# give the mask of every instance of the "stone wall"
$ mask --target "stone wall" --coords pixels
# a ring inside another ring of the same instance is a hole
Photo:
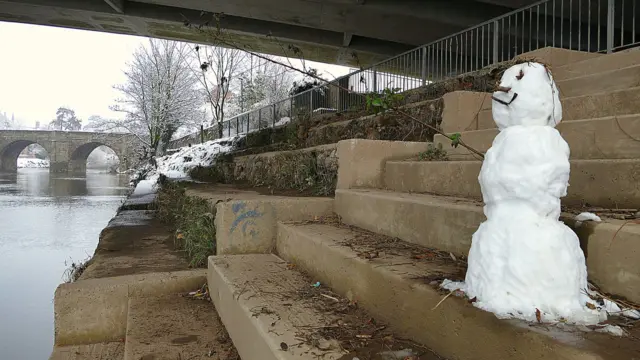
[[[206,168],[202,167],[196,168],[190,174],[195,180],[239,184],[243,184],[253,187],[263,187],[274,190],[293,190],[312,195],[332,195],[336,188],[338,164],[336,144],[331,144],[299,150],[274,152],[234,157],[228,156],[220,159],[215,165]]]

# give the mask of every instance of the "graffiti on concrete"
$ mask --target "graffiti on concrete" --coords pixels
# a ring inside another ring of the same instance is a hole
[[[244,202],[237,202],[232,205],[232,210],[235,216],[235,218],[231,225],[230,229],[230,233],[232,233],[240,226],[243,236],[249,236],[254,237],[258,234],[257,226],[254,220],[255,219],[262,216],[263,214],[255,209],[247,209],[247,204]]]

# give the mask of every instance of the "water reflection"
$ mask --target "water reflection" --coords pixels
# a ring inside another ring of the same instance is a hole
[[[65,262],[84,259],[93,253],[100,232],[120,205],[127,190],[127,177],[89,171],[85,176],[57,174],[49,174],[48,169],[21,169],[15,174],[0,174],[0,360],[39,360],[48,358],[53,345],[53,296],[55,289],[62,279],[62,274],[66,267]]]

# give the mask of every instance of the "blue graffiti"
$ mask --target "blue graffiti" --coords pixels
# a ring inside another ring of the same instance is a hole
[[[256,210],[250,210],[246,211],[246,203],[242,202],[232,204],[232,211],[237,215],[230,228],[230,233],[233,233],[240,223],[242,223],[242,231],[246,236],[247,230],[247,226],[252,225],[256,225],[252,219],[262,216],[263,214]],[[252,230],[248,233],[253,237],[257,234],[255,230]],[[245,211],[241,213],[241,211]]]

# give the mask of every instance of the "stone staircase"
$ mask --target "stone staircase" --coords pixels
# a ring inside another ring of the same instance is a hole
[[[640,330],[628,327],[629,337],[615,337],[601,332],[499,319],[474,307],[469,301],[442,291],[437,285],[444,279],[463,280],[472,235],[484,219],[478,177],[481,162],[459,147],[451,148],[448,140],[437,135],[433,142],[443,144],[451,161],[415,161],[417,154],[428,149],[427,143],[355,139],[340,141],[335,147],[339,169],[335,198],[275,196],[221,185],[191,187],[186,194],[207,199],[215,213],[217,255],[210,257],[206,277],[215,310],[200,303],[190,305],[176,293],[192,290],[205,281],[203,270],[89,280],[62,286],[56,295],[57,352],[50,359],[185,359],[180,351],[186,349],[193,359],[235,359],[228,354],[202,352],[204,348],[229,349],[226,332],[242,360],[344,359],[455,359],[464,360],[527,359],[602,360],[640,359]],[[600,55],[544,49],[562,93],[564,120],[558,127],[572,148],[569,196],[562,203],[569,207],[638,208],[640,193],[640,65],[640,52]],[[590,280],[606,292],[640,303],[640,224],[605,217],[601,223],[576,224],[568,211],[562,219],[577,232],[586,255]],[[460,132],[465,143],[486,152],[497,132],[492,121],[490,95],[462,91],[445,94],[442,127],[446,133]],[[108,333],[112,335],[86,339],[81,336]]]
[[[208,282],[218,311],[242,359],[310,359],[319,355],[306,347],[282,349],[280,343],[290,344],[302,325],[329,326],[326,319],[317,321],[314,309],[273,296],[306,286],[297,280],[303,272],[309,284],[314,281],[355,302],[377,320],[389,325],[396,335],[418,342],[449,359],[479,360],[500,359],[640,359],[640,343],[632,337],[619,338],[597,332],[583,332],[498,319],[456,296],[448,297],[434,285],[443,278],[462,279],[472,235],[484,218],[477,176],[482,163],[460,148],[451,148],[444,136],[434,139],[449,151],[451,162],[407,161],[426,149],[428,144],[366,140],[344,140],[337,144],[338,184],[331,212],[322,199],[277,199],[266,196],[251,200],[235,200],[237,194],[220,195],[211,201],[224,216],[216,220],[218,248],[227,250],[209,259]],[[585,60],[568,63],[554,69],[563,100],[564,122],[559,127],[572,149],[571,191],[564,204],[573,207],[638,208],[640,192],[640,142],[639,106],[640,54],[629,52],[603,56],[590,56]],[[636,260],[640,247],[640,225],[607,218],[601,223],[576,224],[568,212],[562,218],[577,230],[587,257],[590,279],[606,291],[640,303],[640,266]],[[443,129],[460,132],[468,144],[486,152],[497,132],[491,118],[489,94],[457,91],[444,96]],[[249,230],[231,235],[229,223],[239,227],[250,217]],[[266,307],[268,315],[255,315],[255,307]],[[326,350],[327,358],[338,358],[339,354]],[[297,314],[312,313],[300,321]],[[633,337],[638,335],[637,329],[629,329]],[[228,240],[236,247],[224,247]],[[298,202],[308,203],[304,210]]]

